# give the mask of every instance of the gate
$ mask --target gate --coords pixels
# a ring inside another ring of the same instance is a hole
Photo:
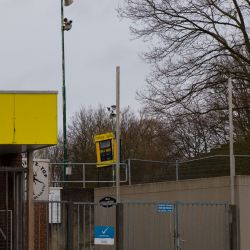
[[[228,204],[225,202],[178,202],[152,201],[123,201],[124,207],[124,228],[123,249],[134,249],[138,250],[143,249],[154,250],[158,249],[175,250],[197,250],[203,249],[210,250],[229,250],[229,239]]]
[[[96,250],[103,249],[107,250],[116,249],[116,239],[114,245],[94,245],[94,234],[95,226],[115,227],[115,232],[119,234],[114,237],[119,239],[119,250],[208,250],[229,250],[229,233],[228,204],[225,202],[182,202],[174,201],[170,202],[164,201],[124,201],[120,204],[114,204],[83,202],[78,202],[38,201],[35,213],[35,229],[37,233],[35,237],[36,246],[35,249],[57,250],[61,249]],[[118,210],[122,217],[118,216]]]
[[[21,167],[0,167],[0,224],[0,250],[25,249],[25,189],[24,184],[25,178],[24,174],[27,170]]]

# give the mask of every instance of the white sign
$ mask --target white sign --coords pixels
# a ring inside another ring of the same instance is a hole
[[[33,188],[34,200],[49,200],[49,172],[48,170],[49,160],[45,159],[33,159]],[[27,169],[27,159],[23,157],[22,162],[22,166]],[[25,192],[27,192],[27,176],[25,173]]]
[[[61,223],[61,204],[56,202],[50,202],[49,205],[49,223]],[[61,188],[55,188],[51,187],[49,190],[49,201],[61,201],[60,193],[60,189],[63,189]]]

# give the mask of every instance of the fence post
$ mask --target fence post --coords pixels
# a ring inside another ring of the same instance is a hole
[[[229,214],[230,222],[229,226],[230,230],[230,250],[238,250],[238,229],[237,222],[238,224],[237,215],[237,205],[229,205]]]
[[[69,250],[73,250],[74,248],[74,203],[72,202],[68,202],[67,217],[67,249]]]
[[[176,181],[178,181],[178,160],[176,160]]]
[[[116,250],[123,250],[124,248],[124,204],[122,203],[118,203],[116,206]]]
[[[129,185],[131,185],[131,170],[130,161],[130,157],[128,160],[128,164],[129,178]]]
[[[85,188],[85,164],[83,164],[83,188]]]

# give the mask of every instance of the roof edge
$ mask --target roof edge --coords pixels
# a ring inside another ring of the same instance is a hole
[[[31,90],[31,91],[26,90],[22,91],[18,91],[4,90],[0,90],[0,94],[58,94],[58,91],[35,91]]]

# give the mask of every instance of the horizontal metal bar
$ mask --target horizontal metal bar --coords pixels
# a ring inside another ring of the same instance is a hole
[[[127,203],[142,204],[173,204],[176,202],[172,201],[148,201],[142,200],[138,201],[132,200],[124,200],[120,202],[123,203]]]
[[[114,203],[110,204],[112,203],[106,204],[108,203],[102,202],[104,203],[100,202],[72,202],[76,205],[82,205],[80,204],[85,205],[106,205],[107,204],[107,206],[113,205],[117,205],[117,203]]]
[[[68,203],[68,201],[57,201],[49,200],[51,201],[43,200],[34,200],[34,202],[39,203]]]
[[[234,155],[234,157],[250,157],[250,155]]]
[[[19,167],[1,167],[0,165],[0,171],[4,171],[7,172],[5,171],[16,172],[28,172],[28,169],[27,168]]]
[[[210,202],[196,201],[192,202],[186,201],[179,201],[179,204],[185,204],[196,205],[200,204],[198,205],[225,205],[229,203],[225,202]]]
[[[171,164],[175,164],[175,162],[171,162],[157,161],[147,160],[135,159],[131,159],[129,160],[138,161],[146,162],[159,163]]]
[[[71,182],[75,183],[76,182],[81,183],[85,182],[86,183],[94,183],[98,182],[109,183],[116,183],[116,181],[52,181],[52,183],[71,183],[69,182],[73,183]],[[123,180],[125,181],[119,181],[122,182],[127,182],[127,180]]]
[[[199,158],[191,160],[184,161],[180,162],[182,161],[179,162],[178,160],[178,164],[181,163],[185,163],[195,161],[206,159],[210,158],[221,157],[228,157],[231,155],[215,155],[213,156],[206,157],[202,158]]]
[[[49,163],[49,165],[114,165],[117,163]],[[120,165],[128,165],[125,163],[120,163]]]
[[[176,202],[172,201],[149,201],[141,200],[137,201],[133,200],[124,200],[120,202],[125,203],[143,204],[173,204]],[[183,204],[198,205],[224,205],[229,204],[226,202],[208,202],[196,201],[192,202],[191,200],[191,202],[187,201],[179,201],[179,204]]]

